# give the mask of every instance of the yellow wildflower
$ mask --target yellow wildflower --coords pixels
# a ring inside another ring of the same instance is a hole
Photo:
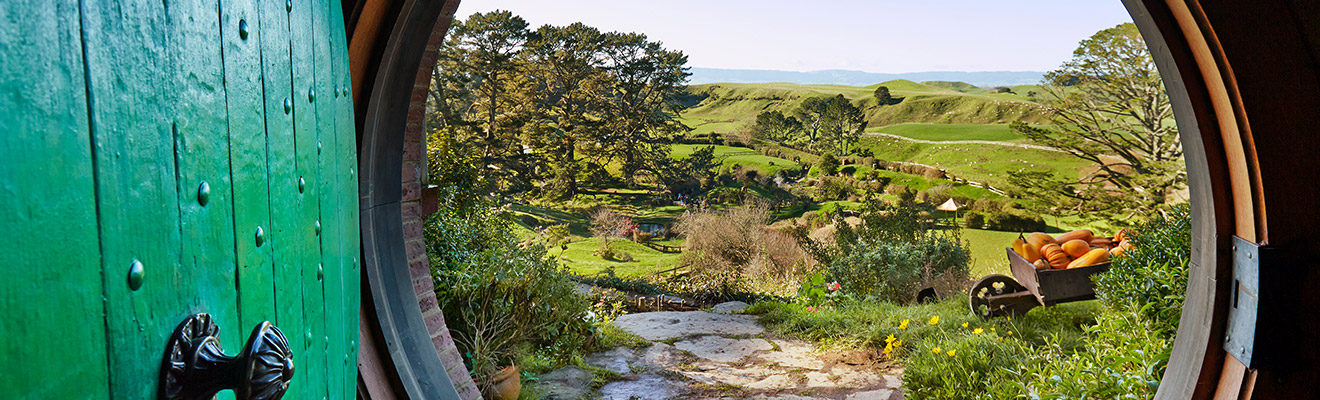
[[[963,328],[967,328],[969,325],[969,323],[968,322],[964,322],[962,325]]]
[[[991,332],[995,332],[996,330],[996,328],[995,327],[991,327],[990,330]]]
[[[951,357],[955,356],[956,352],[956,349],[952,349],[954,350],[949,350],[947,353],[947,355]]]
[[[906,330],[909,323],[909,321],[908,319],[904,319],[900,324],[898,328],[902,330]]]
[[[1011,330],[1007,332],[1007,335],[1013,335],[1013,330],[1012,332]]]
[[[973,330],[974,335],[975,334],[980,334],[984,331],[983,330],[982,328],[977,328]]]
[[[936,347],[932,349],[933,353],[935,353],[937,354],[941,352],[941,348],[940,347]]]
[[[938,324],[939,320],[939,316],[937,314],[930,319],[928,323],[931,325],[935,325]]]
[[[896,337],[892,334],[890,334],[885,340],[885,341],[887,345],[893,343],[896,339]]]
[[[896,348],[901,346],[903,342],[900,339],[893,344]]]

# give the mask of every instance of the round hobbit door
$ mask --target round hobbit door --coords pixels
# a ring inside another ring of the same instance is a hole
[[[0,280],[1,387],[20,398],[87,398],[150,399],[183,392],[205,398],[212,388],[224,398],[349,399],[355,396],[360,277],[355,137],[341,6],[326,0],[97,1],[19,0],[0,6],[0,190],[0,265],[7,278]],[[171,387],[182,376],[204,380]]]

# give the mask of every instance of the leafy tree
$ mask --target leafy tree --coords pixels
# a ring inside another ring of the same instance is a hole
[[[481,166],[483,175],[492,176],[492,181],[524,179],[517,174],[528,171],[528,160],[521,155],[518,139],[519,129],[527,117],[526,100],[519,97],[519,89],[526,81],[519,72],[523,65],[520,54],[531,35],[525,20],[506,11],[473,14],[467,21],[456,22],[453,31],[439,52],[428,101],[431,129],[444,130],[447,137],[473,153],[474,162]]]
[[[717,168],[723,163],[714,156],[715,147],[713,146],[706,146],[695,151],[681,163],[681,167],[691,176],[704,180],[713,180],[715,176]]]
[[[1135,25],[1127,23],[1101,31],[1081,42],[1073,57],[1059,69],[1046,74],[1043,101],[1052,111],[1053,128],[1042,128],[1015,122],[1013,129],[1040,144],[1061,149],[1076,157],[1093,163],[1097,169],[1078,179],[1055,176],[1049,172],[1025,171],[1014,174],[1009,181],[1022,189],[1023,194],[1042,203],[1071,208],[1120,223],[1130,223],[1139,216],[1145,216],[1165,206],[1172,191],[1182,188],[1187,183],[1182,148],[1172,116],[1171,106],[1152,58]]]
[[[783,143],[788,140],[803,129],[802,123],[796,118],[792,116],[785,116],[782,112],[775,110],[770,111],[764,111],[758,114],[755,125],[757,134],[760,139]]]
[[[698,189],[705,183],[712,182],[715,178],[717,169],[723,163],[714,156],[714,146],[706,146],[696,150],[686,158],[662,165],[659,169],[660,178],[670,193],[676,195]]]
[[[848,154],[849,146],[857,141],[867,124],[861,109],[855,106],[841,94],[834,96],[826,105],[825,111],[821,118],[819,138],[821,142],[825,144],[826,150],[841,156]]]
[[[874,96],[877,101],[878,105],[887,105],[892,104],[892,97],[889,88],[885,86],[878,86],[874,92]]]
[[[687,57],[680,52],[666,50],[657,42],[648,41],[645,35],[634,33],[612,33],[605,34],[602,48],[610,84],[607,91],[608,107],[605,111],[607,125],[600,140],[606,146],[608,155],[622,161],[622,173],[625,183],[630,186],[635,185],[635,174],[644,171],[655,173],[660,165],[670,161],[666,138],[690,129],[679,121],[678,116],[684,106],[679,100],[686,92],[686,82],[690,74],[686,66]]]
[[[797,120],[802,123],[804,133],[807,133],[807,148],[814,148],[818,138],[819,129],[829,104],[832,98],[826,97],[810,97],[803,100],[794,111]]]
[[[541,164],[548,167],[549,185],[544,189],[562,199],[572,198],[578,191],[579,156],[599,156],[603,148],[596,146],[586,147],[585,143],[596,142],[601,137],[605,124],[602,113],[608,106],[606,98],[601,95],[601,89],[608,84],[600,53],[606,38],[598,29],[579,23],[563,27],[545,25],[536,30],[534,38],[527,43],[531,97],[535,103],[535,117],[526,128],[532,149],[542,160]],[[578,152],[579,148],[586,150],[585,154]]]
[[[821,157],[817,166],[822,176],[832,176],[836,174],[838,169],[840,166],[840,162],[831,153],[827,153]]]

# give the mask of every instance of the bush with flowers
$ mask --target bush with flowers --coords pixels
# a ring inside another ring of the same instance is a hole
[[[910,201],[888,204],[873,196],[867,200],[867,211],[860,216],[860,221],[848,221],[842,218],[835,218],[833,235],[827,238],[814,237],[804,229],[799,229],[796,235],[802,246],[814,260],[825,267],[824,272],[828,278],[841,284],[845,293],[859,298],[872,297],[880,300],[898,303],[912,301],[921,288],[935,286],[938,293],[956,293],[966,288],[970,259],[970,247],[960,238],[958,230],[938,230],[930,219],[931,206]]]

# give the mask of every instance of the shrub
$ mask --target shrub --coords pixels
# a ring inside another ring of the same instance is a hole
[[[1040,398],[1153,398],[1168,361],[1172,343],[1161,331],[1134,314],[1122,311],[1109,311],[1098,316],[1096,325],[1083,328],[1087,338],[1078,350],[1060,346],[1054,341],[1049,341],[1043,346],[1036,347],[1025,364],[1014,375],[1025,381],[1019,389],[1004,391],[1035,394]]]
[[[900,242],[875,242],[846,253],[828,265],[828,275],[839,282],[850,293],[873,296],[883,300],[899,303],[912,301],[915,294],[926,285],[933,283],[937,278],[951,275],[966,277],[970,260],[970,249],[942,236],[912,243]],[[941,292],[948,293],[950,288],[936,288]]]
[[[1161,215],[1139,228],[1132,236],[1133,248],[1116,258],[1109,271],[1095,277],[1097,297],[1112,309],[1138,311],[1159,330],[1172,335],[1179,323],[1187,286],[1188,264],[1190,258],[1191,232],[1190,207],[1184,204],[1173,208],[1167,215]]]
[[[855,193],[854,181],[850,178],[842,177],[822,177],[817,181],[816,190],[816,197],[818,201],[827,201],[846,200]]]
[[[468,209],[443,208],[427,221],[425,234],[437,299],[449,322],[450,331],[474,376],[485,376],[523,356],[540,356],[562,363],[576,356],[590,343],[593,327],[586,319],[588,304],[574,289],[572,281],[560,271],[555,260],[546,256],[545,247],[539,243],[521,246],[509,227],[513,222],[483,203]]]
[[[636,227],[631,219],[608,208],[602,207],[591,212],[590,217],[590,230],[595,237],[605,238],[607,242],[629,235]]]
[[[805,255],[790,234],[766,229],[769,219],[768,208],[763,205],[750,205],[723,211],[703,210],[686,213],[680,217],[674,229],[686,238],[681,264],[689,266],[691,276],[688,280],[689,290],[700,291],[697,286],[710,286],[712,294],[747,289],[739,281],[744,278],[767,285],[783,284],[793,277],[796,269],[804,265]]]
[[[1034,215],[1027,215],[1005,212],[991,212],[986,219],[984,224],[986,229],[1002,231],[1019,232],[1027,232],[1044,231],[1047,225],[1041,217]]]
[[[966,227],[970,229],[982,229],[985,225],[985,215],[978,212],[968,212],[964,217]]]
[[[601,244],[597,249],[593,251],[593,255],[597,256],[608,261],[631,262],[633,259],[630,254],[613,248],[608,241]]]
[[[823,176],[832,176],[836,174],[840,164],[838,160],[831,154],[826,154],[820,158],[817,166],[822,177]]]
[[[794,234],[813,259],[826,267],[830,279],[840,281],[847,293],[874,297],[891,302],[907,302],[912,300],[919,289],[928,285],[938,285],[937,291],[948,293],[956,291],[952,286],[965,284],[971,249],[957,237],[957,231],[941,232],[934,229],[934,224],[929,215],[930,205],[907,202],[896,205],[886,205],[872,197],[868,202],[867,211],[860,216],[861,222],[855,227],[839,218],[834,219],[834,232],[830,238],[813,238],[809,232],[799,228]]]

